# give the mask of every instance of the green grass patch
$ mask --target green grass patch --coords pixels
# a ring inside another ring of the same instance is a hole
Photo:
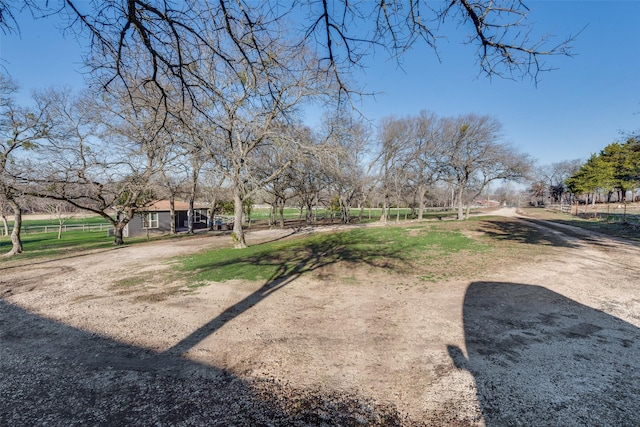
[[[271,208],[253,208],[250,214],[250,218],[253,222],[253,220],[261,220],[268,219],[271,215]],[[283,216],[286,218],[296,218],[300,217],[300,210],[293,208],[285,208],[283,211]],[[277,216],[281,215],[278,211]]]
[[[116,248],[113,244],[114,236],[108,236],[106,229],[102,231],[97,230],[87,231],[73,231],[63,232],[59,240],[56,233],[39,233],[21,234],[21,240],[23,244],[23,253],[13,257],[2,257],[1,255],[10,251],[12,247],[10,236],[0,236],[0,265],[12,264],[17,262],[28,261],[42,258],[46,259],[59,258],[91,250]],[[200,238],[198,235],[168,235],[151,236],[148,240],[145,236],[124,239],[126,245],[134,245],[151,241]]]
[[[61,239],[57,239],[57,234],[53,233],[23,234],[21,238],[23,245],[23,253],[19,255],[19,259],[31,259],[45,257],[54,257],[63,256],[78,252],[111,247],[113,242],[113,237],[108,237],[106,231],[101,232],[97,231],[70,231],[62,234]],[[10,251],[12,246],[11,241],[9,236],[0,237],[0,253],[6,253]],[[0,263],[5,262],[12,258],[4,258],[0,257]]]
[[[67,219],[62,226],[63,233],[75,231],[105,231],[112,225],[100,216],[81,216]],[[23,219],[22,224],[22,235],[30,234],[51,233],[57,234],[60,225],[58,219],[52,217],[48,219]],[[8,221],[9,228],[13,228],[13,221]]]
[[[207,286],[209,284],[206,282],[192,282],[187,284],[187,288],[193,290],[197,289],[198,288]]]
[[[146,283],[149,279],[151,275],[142,275],[138,276],[134,276],[128,277],[118,280],[115,284],[115,286],[120,287],[129,288],[138,286]]]
[[[64,220],[64,225],[74,225],[93,224],[91,225],[100,224],[109,224],[103,217],[99,216],[78,216],[80,217],[75,217]],[[59,224],[58,218],[52,217],[48,219],[23,219],[22,223],[23,227],[36,226],[53,226],[57,227]],[[9,221],[10,226],[12,225],[12,221]]]
[[[437,283],[441,281],[445,280],[449,277],[448,276],[447,274],[439,274],[429,273],[429,272],[420,276],[419,277],[420,281],[422,282]]]
[[[431,258],[443,259],[465,251],[477,251],[487,247],[465,236],[458,230],[442,230],[433,227],[388,227],[357,229],[328,234],[324,233],[290,240],[273,242],[257,245],[242,250],[232,249],[220,249],[203,252],[182,259],[176,267],[179,273],[187,282],[187,286],[194,286],[211,282],[222,282],[234,279],[272,283],[299,275],[313,273],[320,274],[320,270],[334,265],[349,269],[383,270],[393,273],[407,273],[416,268],[423,268],[425,260]]]

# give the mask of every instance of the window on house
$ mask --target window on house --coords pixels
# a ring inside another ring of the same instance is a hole
[[[158,216],[158,212],[148,212],[143,214],[143,227],[146,228],[158,228],[159,226]]]
[[[201,211],[197,210],[195,210],[194,213],[194,223],[205,223],[206,221],[206,215],[203,215]]]

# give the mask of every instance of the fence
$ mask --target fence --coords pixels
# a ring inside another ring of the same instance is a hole
[[[110,223],[97,223],[93,224],[78,224],[62,225],[62,232],[73,231],[107,231],[111,227],[112,227]],[[26,234],[49,233],[57,233],[61,226],[57,225],[23,225],[21,229],[21,233]],[[0,228],[0,235],[4,235],[4,228]]]
[[[361,208],[352,208],[349,214],[353,217],[361,216],[369,219],[380,218],[382,214],[382,208],[364,208],[361,212]],[[332,212],[323,207],[319,207],[312,210],[312,216],[316,219],[340,218],[340,212]],[[285,208],[283,215],[284,220],[301,219],[305,219],[306,209],[301,210],[296,208]],[[253,209],[250,216],[251,221],[260,220],[265,220],[270,218],[271,212],[268,208]],[[395,218],[400,213],[400,218],[405,219],[411,216],[412,211],[411,208],[399,208],[393,207],[387,212],[390,212],[389,218]],[[429,212],[441,212],[449,210],[451,208],[433,207],[425,207],[425,216]],[[276,219],[280,219],[280,213],[276,213]]]
[[[62,232],[74,231],[95,232],[108,231],[114,227],[108,222],[101,223],[67,224],[62,225]],[[22,223],[21,233],[26,234],[49,233],[57,233],[60,227],[58,224],[36,225]],[[379,219],[382,213],[382,208],[364,208],[361,212],[360,208],[352,208],[350,214],[353,218],[362,215],[362,219]],[[313,209],[313,220],[336,219],[340,218],[340,212],[332,212],[323,207],[317,207]],[[289,207],[285,209],[283,216],[285,220],[296,220],[305,218],[306,211]],[[394,208],[389,209],[389,218],[394,219],[398,217],[403,220],[411,217],[412,210],[409,208]],[[269,208],[257,208],[252,211],[250,217],[250,221],[265,220],[270,218],[271,212]],[[228,215],[215,215],[214,220],[217,225],[233,223],[235,217]],[[425,216],[428,217],[430,212],[442,212],[450,210],[450,208],[432,207],[425,207]],[[0,237],[5,236],[5,232],[4,227],[0,227]],[[276,221],[280,219],[279,211],[276,216]],[[9,234],[11,231],[11,221],[9,224]]]
[[[548,204],[543,207],[548,210],[569,214],[573,212],[572,209],[574,210],[573,205],[567,204]]]
[[[640,223],[640,204],[634,203],[625,204],[617,203],[602,204],[598,203],[595,206],[591,204],[574,204],[570,205],[566,204],[562,205],[557,204],[551,205],[546,205],[545,209],[588,218],[593,218],[610,222],[627,222]]]

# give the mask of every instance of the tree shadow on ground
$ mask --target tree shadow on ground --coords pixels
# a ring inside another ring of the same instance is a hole
[[[582,222],[580,227],[576,226],[576,222],[570,220],[554,219],[546,221],[547,226],[559,229],[566,233],[569,232],[590,242],[602,246],[611,246],[607,241],[613,240],[619,243],[634,247],[640,247],[640,233],[638,230],[640,226],[630,223],[615,222],[595,221],[590,221]],[[534,223],[535,220],[528,220]]]
[[[463,311],[467,358],[458,347],[448,346],[449,354],[458,368],[467,370],[474,375],[479,403],[487,426],[522,425],[601,425],[636,426],[640,423],[640,329],[620,319],[572,300],[540,286],[494,282],[474,282],[466,290]]]
[[[508,240],[528,244],[573,248],[578,247],[563,237],[560,231],[550,229],[541,223],[531,222],[541,227],[536,227],[524,220],[516,219],[502,219],[498,220],[481,220],[479,229],[492,238],[498,240]]]
[[[31,313],[0,300],[0,420],[0,425],[50,425],[57,426],[80,425],[205,425],[209,426],[318,425],[338,426],[375,425],[399,426],[413,423],[399,415],[394,407],[373,404],[362,396],[335,392],[296,390],[275,381],[241,379],[226,370],[204,365],[168,354],[159,354],[68,326]]]
[[[389,249],[381,242],[374,241],[364,233],[336,233],[323,236],[319,239],[308,241],[303,245],[295,245],[275,251],[263,251],[239,260],[235,257],[233,260],[210,263],[199,270],[215,270],[221,267],[232,265],[240,270],[244,265],[262,266],[271,270],[275,267],[274,272],[259,289],[231,306],[168,350],[170,354],[178,355],[186,352],[215,332],[227,323],[282,288],[290,284],[303,275],[337,263],[348,265],[364,265],[384,269],[392,269],[407,261],[402,251]]]

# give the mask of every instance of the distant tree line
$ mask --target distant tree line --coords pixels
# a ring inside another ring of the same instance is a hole
[[[546,165],[538,166],[533,173],[528,191],[532,205],[559,204],[570,203],[571,194],[567,190],[566,180],[574,174],[580,167],[582,160],[578,159],[561,161]]]
[[[598,153],[591,155],[587,161],[571,176],[566,180],[567,190],[572,194],[579,196],[583,195],[589,199],[592,203],[596,203],[596,195],[600,193],[605,195],[607,203],[613,201],[624,203],[628,201],[629,193],[631,193],[631,201],[635,200],[636,191],[640,185],[640,139],[636,136],[631,136],[626,141],[611,143]]]
[[[595,203],[599,200],[609,203],[614,202],[622,203],[635,200],[638,188],[640,188],[640,137],[636,134],[631,134],[622,142],[615,142],[608,145],[598,153],[593,154],[585,161],[580,160],[562,161],[549,165],[538,167],[534,175],[538,177],[530,182],[529,194],[535,204],[569,204],[576,200],[585,203]]]

